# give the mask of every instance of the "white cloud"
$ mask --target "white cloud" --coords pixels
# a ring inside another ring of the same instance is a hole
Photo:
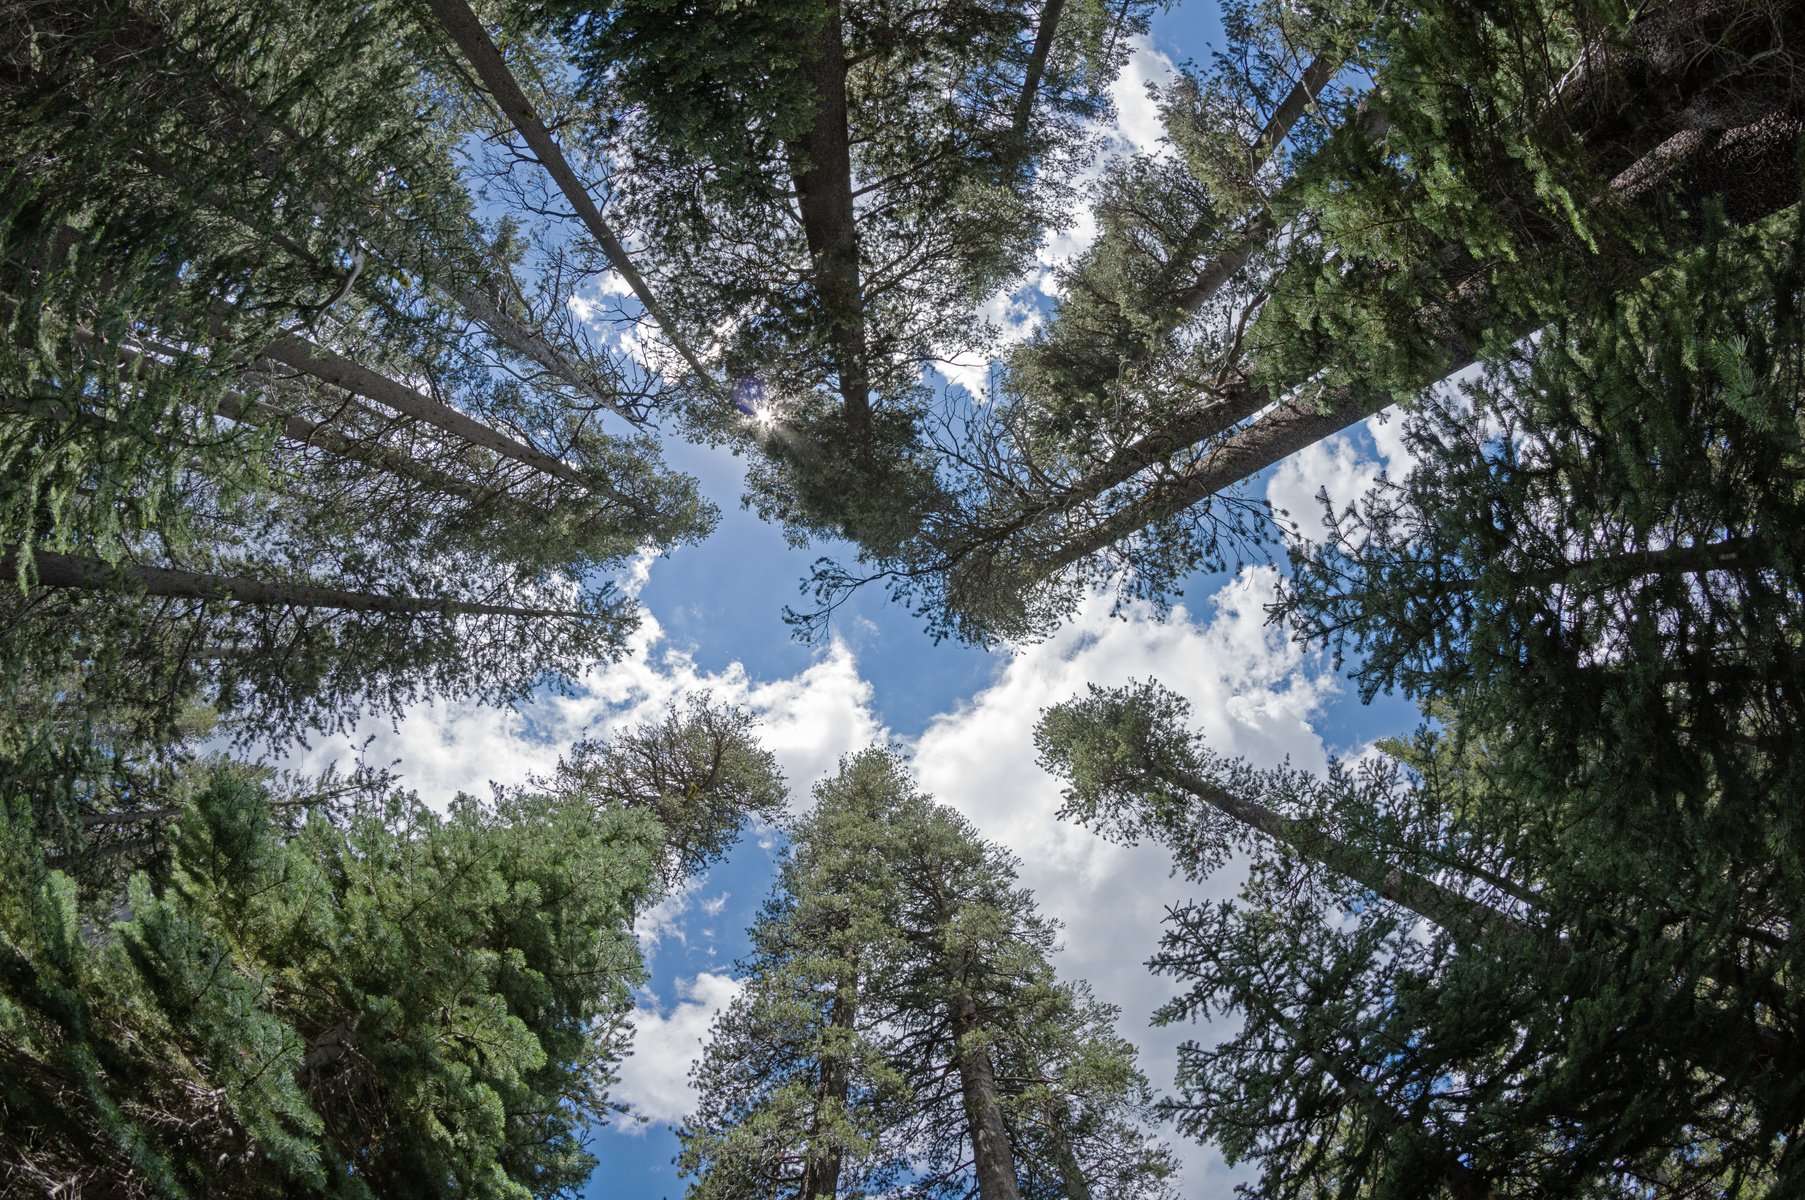
[[[643,950],[649,953],[668,937],[686,946],[687,938],[683,923],[700,881],[688,881],[640,914],[634,924],[633,932]]]
[[[1201,895],[1196,886],[1169,877],[1170,857],[1162,848],[1113,846],[1078,825],[1058,820],[1059,784],[1037,767],[1030,735],[1042,709],[1082,691],[1086,684],[1115,685],[1133,678],[1157,678],[1193,703],[1195,723],[1213,749],[1270,766],[1288,758],[1301,767],[1320,768],[1328,756],[1313,724],[1335,686],[1326,665],[1266,626],[1263,606],[1272,599],[1276,571],[1250,567],[1208,599],[1203,620],[1179,606],[1163,622],[1142,608],[1111,618],[1106,601],[1094,599],[1053,639],[1015,654],[992,684],[954,712],[935,719],[913,746],[913,764],[925,790],[962,811],[984,835],[1021,856],[1021,882],[1034,891],[1042,912],[1065,924],[1061,969],[1068,977],[1088,979],[1100,997],[1122,1007],[1121,1033],[1141,1047],[1141,1065],[1156,1089],[1167,1093],[1173,1082],[1177,1044],[1188,1037],[1213,1040],[1211,1028],[1148,1028],[1150,1013],[1173,993],[1172,983],[1151,977],[1144,964],[1156,950],[1166,906]],[[1227,1195],[1229,1170],[1213,1152],[1174,1134],[1170,1139],[1185,1161],[1184,1191]],[[1226,896],[1239,884],[1235,872],[1226,870],[1208,883],[1207,895]]]
[[[675,1122],[686,1116],[696,1099],[687,1076],[717,1014],[739,994],[743,984],[726,974],[703,972],[677,982],[678,1002],[663,1011],[654,996],[633,1015],[635,1031],[631,1053],[621,1067],[615,1098],[628,1104],[633,1114],[650,1122]],[[624,1122],[616,1128],[630,1133],[643,1131],[644,1122]]]
[[[592,300],[577,294],[572,294],[567,300],[567,305],[581,322],[590,323],[595,321],[599,306]]]
[[[381,719],[366,719],[350,735],[316,740],[310,748],[292,753],[283,765],[309,773],[349,758],[353,748],[368,740],[366,759],[374,765],[397,761],[402,783],[441,809],[458,793],[486,794],[491,784],[515,785],[551,771],[569,744],[585,736],[601,736],[657,718],[687,697],[706,691],[718,701],[744,707],[760,720],[759,739],[776,757],[794,796],[805,796],[811,784],[832,771],[841,756],[888,737],[872,710],[873,687],[860,676],[854,652],[836,639],[799,675],[767,682],[754,681],[737,661],[718,672],[701,671],[690,654],[666,644],[661,624],[647,612],[621,660],[598,666],[575,682],[572,695],[540,695],[514,711],[466,703],[418,704],[393,725]],[[628,573],[628,588],[643,583],[649,563],[635,563]]]
[[[1099,130],[1106,148],[1076,181],[1082,195],[1100,181],[1122,154],[1169,154],[1157,102],[1148,87],[1165,87],[1177,73],[1173,63],[1145,38],[1135,38],[1127,64],[1111,86],[1110,95],[1115,111],[1112,123]],[[1045,267],[1060,265],[1083,253],[1097,237],[1098,227],[1089,203],[1081,204],[1071,225],[1049,235],[1038,250],[1038,261]],[[1055,295],[1057,286],[1049,271],[1036,281],[1037,290],[1048,296]]]
[[[1279,523],[1289,534],[1307,539],[1321,539],[1323,510],[1316,495],[1325,489],[1338,514],[1358,502],[1375,483],[1382,468],[1391,480],[1401,480],[1417,462],[1403,440],[1405,414],[1394,405],[1369,418],[1363,425],[1377,453],[1377,459],[1366,456],[1350,429],[1318,442],[1282,461],[1268,480],[1267,498],[1279,515]]]
[[[1362,454],[1349,434],[1342,433],[1313,444],[1281,461],[1268,482],[1267,498],[1277,512],[1280,526],[1288,532],[1309,540],[1320,540],[1323,534],[1323,510],[1317,494],[1325,489],[1337,514],[1359,500],[1376,480],[1380,464]]]
[[[1176,72],[1170,59],[1154,49],[1146,37],[1138,37],[1133,41],[1130,57],[1123,70],[1113,82],[1109,93],[1117,113],[1113,131],[1116,138],[1137,153],[1153,154],[1164,150],[1164,126],[1153,91],[1170,83]]]

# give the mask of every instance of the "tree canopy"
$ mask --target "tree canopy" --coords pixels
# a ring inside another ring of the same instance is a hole
[[[1791,0],[1228,1],[1218,53],[1149,88],[1164,134],[1151,153],[1105,154],[1112,98],[1158,7],[1149,0],[316,0],[16,0],[0,11],[0,1194],[568,1196],[589,1177],[644,969],[633,921],[720,861],[751,821],[787,838],[731,1002],[698,1064],[678,1162],[697,1197],[898,1195],[993,1200],[1166,1196],[1175,1167],[1157,1120],[1252,1164],[1270,1197],[1793,1196],[1805,1188],[1805,1002],[1799,944],[1805,491],[1805,6]],[[1221,1042],[1186,1045],[1172,1096],[1155,1103],[1112,1007],[1054,969],[1057,941],[1006,849],[918,790],[899,751],[852,754],[797,812],[747,713],[698,697],[641,726],[578,740],[545,776],[454,801],[405,791],[406,762],[284,776],[257,762],[429,702],[509,706],[565,691],[631,651],[643,562],[705,539],[717,511],[663,456],[684,441],[747,456],[745,504],[821,558],[793,626],[819,637],[854,590],[882,588],[939,637],[992,646],[1046,637],[1097,592],[1154,616],[1202,574],[1287,551],[1273,622],[1350,673],[1362,699],[1397,690],[1424,724],[1315,773],[1223,758],[1160,683],[1093,688],[1046,711],[1037,743],[1074,819],[1111,838],[1159,841],[1190,879],[1241,872],[1234,899],[1175,907],[1153,968],[1181,986],[1158,1019],[1236,1018]],[[1279,460],[1398,403],[1407,462],[1295,537],[1244,487]],[[1053,302],[1014,338],[978,316],[1031,281]],[[1043,279],[1041,255],[1085,205],[1096,233]],[[983,396],[945,382],[973,355],[995,370]]]
[[[778,885],[754,929],[746,989],[722,1016],[696,1075],[700,1105],[686,1126],[680,1166],[697,1180],[690,1194],[701,1197],[755,1194],[965,1196],[1009,1200],[1030,1196],[1159,1196],[1172,1166],[1168,1154],[1138,1130],[1147,1091],[1130,1046],[1112,1031],[1116,1012],[1091,998],[1085,986],[1058,981],[1049,960],[1055,932],[1017,885],[1008,852],[980,841],[967,823],[919,792],[893,754],[873,748],[842,762],[838,775],[816,787],[814,811],[795,826]]]

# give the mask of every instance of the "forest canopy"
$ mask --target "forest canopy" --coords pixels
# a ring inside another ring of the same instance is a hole
[[[1261,1197],[1787,1197],[1805,1192],[1805,879],[1799,746],[1805,746],[1805,6],[1791,0],[1226,1],[1218,45],[1148,86],[1151,141],[1127,151],[1109,135],[1128,69],[1170,7],[1147,0],[316,0],[10,0],[0,4],[0,1196],[577,1196],[592,1178],[647,978],[648,915],[679,902],[754,829],[774,871],[672,1135],[689,1195],[1008,1200],[1176,1195],[1182,1137],[1215,1147]],[[1414,716],[1317,771],[1243,758],[1178,696],[1183,672],[1042,695],[1033,751],[1065,793],[1060,818],[1109,840],[1156,845],[1199,897],[1169,910],[1151,970],[1172,985],[1157,1022],[1220,1022],[1179,1049],[1173,1080],[1145,1076],[1123,1011],[1070,971],[1015,851],[918,786],[902,745],[856,747],[823,779],[786,779],[748,708],[703,694],[577,733],[549,771],[473,794],[422,795],[406,762],[284,770],[293,755],[432,707],[519,715],[646,651],[648,562],[700,550],[734,501],[817,557],[788,625],[831,648],[847,605],[882,598],[927,639],[1022,652],[1097,603],[1156,622],[1198,582],[1255,562],[1276,570],[1271,627]],[[1397,413],[1397,470],[1292,525],[1261,498],[1262,472],[1385,411]],[[740,496],[704,494],[729,454]]]

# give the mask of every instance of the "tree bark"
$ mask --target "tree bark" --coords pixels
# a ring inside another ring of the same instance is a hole
[[[1072,1149],[1066,1134],[1067,1107],[1063,1102],[1048,1113],[1049,1133],[1055,1165],[1058,1171],[1066,1200],[1094,1200],[1083,1169]]]
[[[1017,99],[1012,122],[1012,146],[1025,150],[1035,101],[1056,36],[1065,0],[1045,0],[1037,28],[1035,41],[1026,66],[1023,85]]]
[[[570,610],[533,608],[434,598],[363,593],[300,582],[281,582],[131,564],[114,564],[91,558],[9,547],[0,558],[0,580],[17,580],[22,554],[29,556],[34,582],[43,587],[101,591],[136,590],[152,596],[242,603],[259,606],[404,614],[480,615],[596,620],[604,614]]]
[[[1695,214],[1706,197],[1720,197],[1733,221],[1750,222],[1797,201],[1798,97],[1777,93],[1764,83],[1744,85],[1731,55],[1675,55],[1662,48],[1681,32],[1720,25],[1748,8],[1742,0],[1686,0],[1637,19],[1624,52],[1594,45],[1555,90],[1548,111],[1587,136],[1588,152],[1602,168],[1633,153],[1633,165],[1613,178],[1612,201],[1648,206],[1675,199]],[[1072,536],[1035,570],[1044,579],[1186,508],[1383,408],[1390,399],[1341,389],[1317,400],[1292,398],[1089,531]],[[1238,379],[1227,384],[1215,402],[1122,448],[1076,482],[985,527],[977,526],[945,555],[955,561],[982,544],[995,544],[1046,517],[1069,512],[1187,448],[1220,436],[1271,402],[1269,394]],[[1215,294],[1274,231],[1264,212],[1187,288],[1173,321],[1153,335],[1161,338]],[[1325,83],[1333,68],[1313,62],[1249,153],[1256,163],[1285,137],[1319,78]],[[1472,364],[1479,350],[1474,337],[1444,337],[1444,356],[1423,387]],[[1483,297],[1456,293],[1423,317],[1447,325],[1451,316],[1463,315],[1470,329],[1483,327]],[[1763,22],[1745,22],[1735,47],[1754,55],[1782,32]],[[1714,113],[1765,113],[1737,129],[1710,128]],[[1659,103],[1638,105],[1620,86],[1628,79],[1649,87]],[[1384,122],[1383,114],[1365,109],[1358,122]],[[1660,265],[1645,255],[1635,275]],[[1526,337],[1536,326],[1527,323],[1513,334]],[[1710,111],[1694,111],[1708,99]]]
[[[811,123],[798,140],[786,144],[804,231],[814,269],[815,288],[829,321],[829,335],[848,427],[856,446],[863,446],[869,438],[870,385],[847,124],[846,67],[840,4],[832,2],[799,73],[815,99]]]
[[[477,72],[478,77],[553,180],[622,278],[699,380],[712,384],[714,380],[632,262],[623,244],[603,218],[584,185],[536,113],[481,22],[465,0],[423,0],[427,8]]]
[[[261,356],[380,404],[406,416],[412,417],[558,480],[607,496],[643,517],[655,515],[650,506],[638,498],[593,481],[558,458],[473,419],[454,408],[294,334],[285,334],[264,348]]]
[[[1390,866],[1370,853],[1329,835],[1316,820],[1287,817],[1251,799],[1234,795],[1191,772],[1163,765],[1139,764],[1149,778],[1180,791],[1224,815],[1411,912],[1448,933],[1460,947],[1492,946],[1518,939],[1550,963],[1567,964],[1575,957],[1572,944],[1560,935],[1464,895],[1429,878]],[[1789,1064],[1798,1058],[1797,1047],[1777,1033],[1753,1024],[1753,1014],[1732,1012],[1695,998],[1693,1008],[1698,1025],[1712,1033],[1685,1061],[1732,1083],[1744,1077],[1752,1067],[1779,1077],[1775,1064]],[[1744,978],[1732,981],[1761,990],[1761,983]],[[1616,925],[1609,917],[1602,918],[1606,926]]]
[[[970,993],[961,988],[953,993],[949,1006],[965,1112],[972,1144],[979,1200],[1019,1200],[1014,1161],[997,1094],[996,1082],[987,1046],[980,1043],[983,1035],[975,1003]]]
[[[1150,777],[1178,789],[1242,825],[1259,832],[1310,861],[1318,863],[1448,931],[1460,942],[1482,943],[1502,929],[1526,934],[1534,931],[1521,920],[1427,878],[1391,866],[1371,855],[1328,834],[1316,820],[1287,817],[1253,800],[1237,796],[1190,772],[1162,765],[1144,767]]]

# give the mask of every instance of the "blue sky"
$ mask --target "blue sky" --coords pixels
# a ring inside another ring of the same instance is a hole
[[[1098,598],[1047,642],[993,653],[928,640],[916,619],[875,592],[859,595],[839,613],[831,641],[813,647],[795,642],[780,616],[814,559],[834,547],[799,550],[738,506],[743,463],[724,451],[672,443],[671,466],[695,475],[724,515],[708,542],[646,564],[631,580],[647,616],[625,660],[595,669],[569,697],[544,696],[516,713],[463,705],[424,705],[393,726],[375,722],[352,737],[371,737],[371,761],[395,760],[405,781],[433,803],[547,770],[572,740],[654,717],[687,693],[703,689],[754,711],[800,805],[842,755],[881,740],[903,746],[926,790],[959,809],[987,836],[1022,856],[1022,879],[1066,928],[1059,967],[1122,1008],[1120,1031],[1141,1047],[1143,1067],[1158,1090],[1170,1086],[1176,1043],[1208,1029],[1150,1030],[1147,1017],[1170,993],[1142,965],[1156,947],[1163,907],[1196,891],[1168,877],[1169,862],[1158,849],[1115,847],[1055,819],[1058,786],[1035,766],[1029,732],[1040,711],[1095,683],[1152,676],[1189,698],[1213,748],[1266,764],[1323,765],[1330,755],[1359,753],[1374,737],[1407,731],[1418,718],[1396,700],[1362,708],[1319,656],[1292,645],[1263,622],[1276,571],[1262,566],[1190,580],[1184,603],[1163,616],[1135,607],[1116,615]],[[681,1196],[671,1125],[687,1108],[686,1074],[713,1015],[735,992],[733,960],[745,950],[744,929],[771,885],[778,840],[771,830],[753,830],[723,862],[643,918],[638,929],[651,976],[640,1000],[636,1046],[616,1093],[637,1114],[594,1136],[601,1165],[587,1194],[619,1200]],[[1314,529],[1320,485],[1344,503],[1356,497],[1381,463],[1401,468],[1396,424],[1375,421],[1287,460],[1249,486]],[[1151,148],[1158,129],[1143,83],[1167,77],[1173,62],[1204,59],[1221,37],[1213,5],[1205,1],[1161,14],[1118,87],[1117,148]],[[1236,1177],[1214,1153],[1167,1133],[1185,1163],[1180,1193],[1201,1200],[1228,1196]],[[1083,219],[1047,246],[1048,259],[1080,249],[1087,235]],[[320,742],[295,765],[318,766],[352,742]],[[1209,884],[1216,895],[1231,892],[1236,882],[1227,871]],[[984,363],[972,362],[965,377],[981,379]]]

